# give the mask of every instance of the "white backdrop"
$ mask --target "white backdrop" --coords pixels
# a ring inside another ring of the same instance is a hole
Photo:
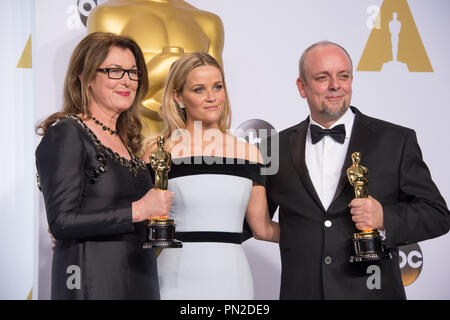
[[[308,115],[308,107],[298,94],[295,83],[298,73],[298,60],[304,48],[317,41],[326,39],[342,44],[352,57],[356,69],[371,31],[367,25],[373,18],[373,14],[366,11],[373,6],[381,7],[383,0],[325,0],[318,1],[284,0],[187,0],[200,9],[213,12],[221,17],[225,28],[224,64],[233,112],[233,129],[248,119],[262,119],[271,123],[276,129],[280,130],[300,122]],[[352,103],[366,114],[416,129],[420,145],[435,182],[446,200],[450,199],[450,177],[447,166],[449,156],[447,124],[450,118],[450,97],[447,93],[449,81],[450,62],[448,56],[450,45],[448,40],[450,3],[446,0],[423,1],[419,0],[409,0],[408,3],[434,72],[385,71],[377,72],[361,72],[355,70]],[[34,122],[61,107],[63,80],[70,54],[77,43],[85,34],[84,26],[79,21],[76,9],[77,0],[36,0],[35,5],[33,36]],[[445,236],[420,243],[423,255],[423,263],[420,277],[406,288],[408,299],[450,299],[448,264],[450,259],[445,253],[450,243],[450,235]],[[280,263],[277,245],[250,240],[244,244],[254,276],[256,299],[278,299]],[[41,196],[35,191],[39,202],[34,209],[36,241],[35,259],[34,298],[45,299],[49,297],[49,279],[51,259],[51,253]],[[29,180],[23,186],[35,187],[34,180]],[[384,0],[392,2],[403,2],[407,0]],[[20,124],[25,132],[30,128]]]
[[[1,0],[0,34],[1,42],[0,59],[2,63],[2,76],[0,76],[2,124],[0,128],[0,142],[2,149],[2,155],[0,159],[0,260],[0,299],[24,299],[28,296],[33,283],[33,197],[34,191],[33,178],[35,173],[34,164],[33,99],[32,70],[19,62],[31,32],[33,23],[33,0]]]

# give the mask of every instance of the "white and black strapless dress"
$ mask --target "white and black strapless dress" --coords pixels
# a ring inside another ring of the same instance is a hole
[[[163,249],[157,260],[161,299],[253,299],[253,281],[251,271],[244,251],[241,245],[244,219],[254,181],[264,186],[264,177],[260,175],[262,165],[239,159],[200,156],[196,157],[174,159],[169,174],[168,189],[174,192],[174,200],[171,211],[171,217],[175,220],[177,233],[175,237],[183,242],[183,248]]]

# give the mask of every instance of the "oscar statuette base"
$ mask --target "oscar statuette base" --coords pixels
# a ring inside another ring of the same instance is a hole
[[[373,261],[385,259],[392,259],[392,254],[386,249],[385,244],[380,234],[377,230],[371,230],[373,231],[363,232],[353,234],[354,255],[350,257],[349,262],[356,262]]]
[[[148,221],[146,228],[146,237],[147,241],[143,245],[143,249],[154,248],[158,248],[162,249],[167,248],[182,248],[182,242],[174,239],[175,235],[175,224],[173,219],[153,219]]]

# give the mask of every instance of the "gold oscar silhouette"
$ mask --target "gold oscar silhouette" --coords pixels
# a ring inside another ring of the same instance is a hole
[[[377,230],[364,230],[361,232],[353,234],[353,239],[354,255],[350,257],[350,262],[358,262],[375,260],[388,259],[392,258],[391,253],[386,250],[385,245],[380,234]],[[360,164],[361,158],[361,152],[356,152],[352,154],[352,160],[353,164],[347,170],[347,175],[349,182],[354,188],[355,198],[364,199],[369,197],[368,188],[368,176],[369,170]]]
[[[174,220],[167,217],[155,217],[149,220],[146,229],[146,235],[147,241],[143,244],[143,248],[181,248],[183,244],[179,241],[174,239],[175,237],[175,225]],[[154,187],[158,190],[167,190],[168,186],[168,173],[171,168],[171,154],[164,149],[165,138],[160,136],[157,139],[158,148],[150,154],[150,164],[155,173],[155,180]]]
[[[357,71],[381,71],[389,70],[393,71],[426,72],[433,72],[433,68],[423,43],[407,0],[383,0],[379,11],[379,15],[377,19],[379,22],[379,28],[373,28],[371,31],[359,63],[357,67]]]
[[[144,137],[155,136],[159,134],[163,127],[163,123],[159,116],[158,111],[161,105],[164,83],[171,65],[183,55],[192,52],[206,52],[213,56],[222,65],[222,54],[224,42],[224,28],[220,17],[212,13],[200,10],[182,0],[110,0],[98,6],[90,13],[87,24],[87,31],[91,33],[97,31],[110,32],[131,37],[136,41],[143,51],[147,64],[150,88],[145,98],[141,111]]]

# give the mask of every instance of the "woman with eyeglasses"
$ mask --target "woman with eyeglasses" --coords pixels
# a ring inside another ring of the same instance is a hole
[[[64,84],[64,105],[62,110],[52,115],[38,125],[37,132],[44,136],[36,150],[36,161],[39,180],[45,203],[50,232],[56,240],[53,256],[51,299],[160,299],[155,252],[151,249],[143,250],[141,244],[145,239],[145,221],[152,217],[168,216],[174,194],[153,189],[151,176],[144,162],[136,156],[142,145],[141,124],[138,118],[138,109],[148,89],[147,69],[143,54],[137,44],[130,38],[107,33],[91,33],[76,46],[70,61]]]

